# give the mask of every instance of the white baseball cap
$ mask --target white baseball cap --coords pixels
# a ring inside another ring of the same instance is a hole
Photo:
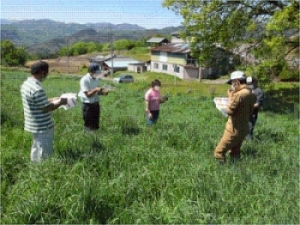
[[[232,82],[232,80],[239,79],[237,80],[242,80],[246,79],[246,74],[245,76],[244,72],[240,71],[235,71],[231,73],[230,78],[227,82],[227,84],[231,84]]]

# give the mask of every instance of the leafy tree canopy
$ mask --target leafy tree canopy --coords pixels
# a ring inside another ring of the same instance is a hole
[[[64,47],[59,51],[59,55],[62,56],[67,56],[65,55],[71,56],[75,56],[84,54],[88,53],[92,53],[97,51],[101,51],[103,47],[103,45],[102,44],[98,44],[94,42],[76,42],[70,46]]]
[[[117,50],[121,50],[125,49],[129,50],[133,48],[134,46],[135,48],[135,41],[130,40],[126,39],[118,39],[120,40],[116,40],[114,43],[114,48]]]
[[[163,6],[168,8],[182,16],[184,20],[183,24],[186,28],[181,34],[183,38],[192,40],[192,54],[201,61],[209,58],[210,53],[217,45],[222,46],[225,50],[230,50],[244,43],[251,43],[248,52],[254,53],[261,64],[265,61],[269,61],[265,64],[270,68],[284,65],[284,57],[294,49],[299,48],[299,1],[295,0],[262,1],[254,0],[209,0],[211,1],[203,0],[192,1],[186,0],[164,0]]]
[[[23,47],[18,47],[20,48],[15,47],[15,46],[11,40],[4,40],[2,41],[1,42],[1,65],[10,66],[15,66],[24,65],[27,60],[29,56],[28,54]]]

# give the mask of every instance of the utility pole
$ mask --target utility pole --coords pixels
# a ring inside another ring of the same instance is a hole
[[[69,50],[68,41],[68,37],[66,37],[67,51],[67,72],[69,75]]]
[[[114,71],[114,34],[112,33],[110,33],[111,48],[111,63],[112,61],[111,66],[111,75],[113,75]]]

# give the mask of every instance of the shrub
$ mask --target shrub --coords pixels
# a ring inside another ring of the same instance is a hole
[[[281,61],[272,61],[266,60],[257,66],[252,69],[255,75],[259,80],[260,84],[266,84],[278,77],[280,73],[286,65],[285,66],[285,62]]]
[[[145,54],[149,53],[149,49],[146,47],[136,47],[132,48],[129,52],[132,54]]]
[[[282,81],[299,81],[299,71],[294,71],[287,68],[284,68],[279,75],[279,79]]]

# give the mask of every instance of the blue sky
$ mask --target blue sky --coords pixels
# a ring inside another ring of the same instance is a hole
[[[162,7],[162,0],[1,0],[1,18],[8,19],[15,19],[19,20],[28,19],[49,19],[62,22],[71,22],[84,24],[89,22],[91,23],[106,22],[114,24],[128,23],[142,26],[148,29],[153,28],[162,28],[170,26],[178,26],[182,23],[182,18],[166,8]]]

